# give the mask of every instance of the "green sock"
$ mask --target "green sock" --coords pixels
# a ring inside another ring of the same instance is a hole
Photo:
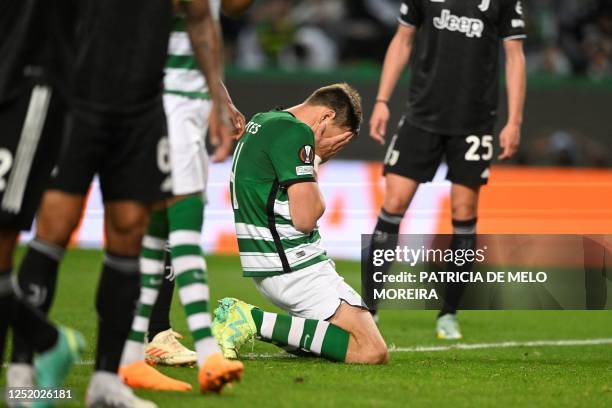
[[[179,297],[184,308],[190,330],[194,339],[195,346],[198,362],[201,365],[211,353],[219,352],[219,348],[211,333],[211,317],[209,311],[209,289],[207,281],[207,273],[205,261],[202,255],[200,244],[201,231],[203,223],[203,216],[204,204],[201,196],[189,196],[168,208],[170,228],[169,238],[172,263],[179,291]]]
[[[166,210],[152,211],[147,232],[143,239],[140,261],[141,275],[141,286],[139,302],[129,335],[124,347],[121,360],[121,365],[128,365],[135,362],[144,360],[144,346],[145,336],[149,326],[149,321],[152,309],[156,301],[163,278],[165,270],[164,258],[165,254],[165,245],[168,235],[168,222]]]
[[[346,357],[350,337],[348,332],[326,321],[321,320],[307,319],[291,316],[265,312],[257,308],[252,308],[251,313],[256,325],[258,335],[265,341],[271,342],[280,346],[287,346],[304,349],[330,360],[344,362]]]

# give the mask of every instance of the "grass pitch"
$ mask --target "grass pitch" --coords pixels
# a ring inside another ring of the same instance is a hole
[[[460,314],[465,344],[485,343],[484,348],[420,351],[417,346],[446,346],[453,344],[434,339],[435,311],[382,311],[380,327],[387,343],[398,350],[391,353],[391,362],[385,366],[350,366],[312,358],[302,359],[292,358],[267,343],[256,342],[252,353],[245,361],[246,369],[243,381],[220,395],[202,396],[196,391],[182,393],[136,392],[142,397],[155,401],[160,407],[229,406],[295,407],[300,406],[343,406],[388,407],[394,406],[503,407],[525,406],[544,407],[612,407],[612,345],[561,345],[554,343],[561,340],[612,339],[612,311],[556,312],[467,311]],[[82,331],[89,344],[82,363],[75,367],[65,385],[74,391],[76,399],[64,406],[83,406],[86,387],[93,367],[96,327],[94,298],[102,257],[101,252],[90,250],[70,250],[62,266],[52,319]],[[237,257],[209,257],[208,261],[213,305],[219,297],[234,296],[272,311],[277,309],[260,296],[250,279],[243,278]],[[354,288],[359,288],[359,264],[350,262],[337,262],[338,270]],[[197,389],[196,368],[163,368],[166,374],[191,383]],[[188,334],[183,312],[176,295],[173,310],[173,325],[176,330]],[[502,347],[500,343],[512,341],[520,344],[541,340],[551,341],[549,346],[533,345]]]

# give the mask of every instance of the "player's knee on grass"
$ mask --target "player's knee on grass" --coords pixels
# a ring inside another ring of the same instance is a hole
[[[384,342],[380,342],[373,339],[363,339],[365,338],[358,339],[352,335],[351,336],[346,361],[347,363],[376,365],[388,363],[389,357],[388,350]]]
[[[46,242],[65,248],[68,244],[73,233],[79,224],[84,204],[84,197],[80,195],[66,193],[54,190],[45,193],[37,216],[36,233],[36,237]]]
[[[350,335],[348,349],[345,361],[346,363],[367,364],[387,364],[389,357],[387,347],[369,311],[360,307],[352,306],[343,302],[338,309],[335,315],[330,320],[331,323],[347,331]]]
[[[149,211],[148,207],[136,202],[114,202],[105,204],[105,225],[107,241],[106,247],[109,252],[115,254],[123,256],[138,256],[140,252],[142,239],[147,227]]]
[[[369,364],[373,365],[388,364],[389,356],[387,347],[383,340],[370,335],[361,336],[351,333],[351,337],[349,343],[346,362],[348,363]]]

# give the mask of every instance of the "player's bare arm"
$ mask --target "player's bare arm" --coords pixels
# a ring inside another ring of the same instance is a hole
[[[511,158],[517,151],[519,146],[526,90],[526,76],[525,59],[522,40],[505,40],[504,46],[506,57],[506,76],[508,100],[508,121],[500,135],[500,145],[502,148],[502,152],[499,156],[499,160],[506,160]]]
[[[384,146],[387,125],[390,115],[389,109],[387,104],[403,71],[408,63],[412,50],[414,39],[417,29],[414,27],[400,24],[397,31],[388,48],[384,62],[379,88],[374,108],[370,122],[370,136],[380,144]]]
[[[230,17],[239,17],[253,4],[254,0],[222,0],[222,12],[226,15]]]
[[[223,138],[218,137],[219,132],[214,129],[228,128],[225,123],[220,123],[217,115],[211,114],[209,118],[210,138],[212,145],[217,148],[213,157],[213,161],[217,162],[222,161],[227,157],[225,154],[225,147],[226,145],[231,147],[231,139],[239,140],[244,132],[245,119],[243,115],[234,104],[223,82],[222,86],[227,98],[227,113],[229,116],[229,122],[231,123],[230,130],[223,130],[224,134]],[[222,145],[223,149],[219,149]],[[230,136],[226,137],[228,133]],[[225,144],[222,143],[226,140]]]
[[[222,54],[223,45],[219,26],[211,12],[208,1],[200,0],[183,3],[186,16],[187,25],[194,55],[206,79],[213,104],[213,109],[210,122],[210,138],[212,143],[216,148],[213,157],[214,162],[224,161],[231,152],[233,138],[228,111],[228,95],[222,83],[222,75],[223,71]]]
[[[322,216],[325,210],[325,205],[324,200],[317,183],[313,182],[296,183],[288,188],[289,202],[289,207],[294,226],[299,231],[305,234],[310,234],[316,227],[318,219]]]
[[[225,102],[226,97],[226,93],[221,82],[222,76],[222,41],[218,24],[215,20],[211,12],[208,1],[197,1],[185,2],[183,7],[185,11],[188,30],[194,54],[201,69],[209,85],[209,90],[212,100],[216,103]]]
[[[223,81],[221,84],[227,97],[229,114],[231,122],[234,128],[234,134],[233,134],[236,139],[239,139],[242,135],[244,131],[245,119],[244,115],[242,114],[234,104],[232,99]]]

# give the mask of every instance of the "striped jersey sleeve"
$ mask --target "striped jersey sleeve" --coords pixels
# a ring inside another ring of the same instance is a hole
[[[168,58],[166,62],[164,80],[164,89],[165,93],[176,94],[195,99],[209,99],[208,87],[205,79],[200,70],[192,50],[190,39],[187,30],[185,15],[178,14],[173,17],[173,25],[168,44]],[[218,19],[220,11],[220,0],[210,0],[211,13]]]

